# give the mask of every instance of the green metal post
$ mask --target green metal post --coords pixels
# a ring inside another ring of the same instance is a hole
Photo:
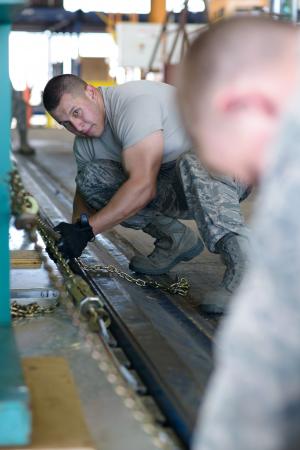
[[[10,139],[11,95],[11,90],[9,82],[8,67],[8,38],[10,29],[10,25],[6,24],[0,24],[0,59],[1,63],[0,76],[0,130],[1,140],[0,163],[0,250],[1,255],[0,260],[1,288],[0,299],[0,325],[8,325],[10,321],[9,299],[10,295],[9,284],[9,251],[8,242],[9,210],[9,202],[8,179],[10,167],[9,157]]]
[[[10,292],[9,281],[10,271],[8,234],[9,230],[10,206],[9,196],[10,146],[11,98],[11,89],[8,68],[8,40],[12,15],[16,7],[24,3],[19,0],[0,0],[0,137],[0,260],[0,356],[1,360],[0,373],[0,447],[19,446],[28,444],[30,440],[31,428],[31,415],[29,405],[29,395],[28,390],[24,382],[21,364],[11,323],[10,308]]]

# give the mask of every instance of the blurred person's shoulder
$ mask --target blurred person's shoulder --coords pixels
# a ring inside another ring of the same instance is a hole
[[[298,89],[293,95],[283,115],[274,141],[269,148],[267,166],[269,167],[267,170],[264,182],[267,184],[278,185],[278,190],[283,192],[292,184],[296,184],[300,183],[300,97],[300,90]],[[280,180],[285,180],[284,184],[279,185],[279,179]]]
[[[269,147],[266,169],[261,181],[253,222],[253,228],[258,246],[257,252],[269,268],[275,279],[278,273],[278,283],[280,279],[286,286],[295,284],[295,279],[299,279],[299,290],[300,288],[300,278],[298,274],[292,282],[290,278],[296,268],[300,271],[300,225],[299,214],[300,192],[300,91],[296,93],[282,117],[276,137]],[[285,269],[288,273],[284,278]],[[262,247],[264,252],[259,251]]]

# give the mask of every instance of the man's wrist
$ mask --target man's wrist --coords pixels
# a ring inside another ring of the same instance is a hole
[[[91,227],[95,236],[101,231],[98,231],[97,228],[96,222],[95,218],[95,215],[91,215],[93,216],[90,216],[88,220],[89,220],[89,224]]]
[[[85,213],[81,213],[79,219],[80,224],[82,227],[90,225],[89,220],[89,218],[87,214]]]
[[[77,222],[82,230],[85,229],[88,234],[87,237],[88,241],[94,240],[95,236],[93,229],[89,221],[89,216],[85,213],[81,213],[78,222]]]

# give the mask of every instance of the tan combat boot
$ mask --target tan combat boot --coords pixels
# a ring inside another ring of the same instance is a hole
[[[207,294],[204,298],[199,307],[203,312],[215,314],[222,314],[226,312],[228,305],[233,294],[240,284],[248,261],[248,255],[249,241],[246,237],[232,233],[228,233],[217,243],[216,248],[225,264],[226,268],[222,282],[219,289]]]
[[[136,255],[131,259],[129,267],[133,271],[149,275],[158,275],[166,273],[170,270],[177,264],[182,261],[188,261],[203,251],[204,247],[202,242],[192,230],[176,219],[160,215],[158,215],[153,222],[145,227],[143,231],[156,238],[154,244],[155,248],[149,256]]]

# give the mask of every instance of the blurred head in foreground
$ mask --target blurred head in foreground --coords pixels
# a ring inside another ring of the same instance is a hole
[[[281,117],[295,88],[297,79],[297,54],[300,50],[300,40],[294,26],[267,18],[243,17],[220,21],[199,35],[190,48],[182,65],[179,86],[179,97],[186,126],[194,141],[200,158],[209,169],[220,173],[234,176],[247,183],[255,183],[265,170],[269,147],[276,134]]]

